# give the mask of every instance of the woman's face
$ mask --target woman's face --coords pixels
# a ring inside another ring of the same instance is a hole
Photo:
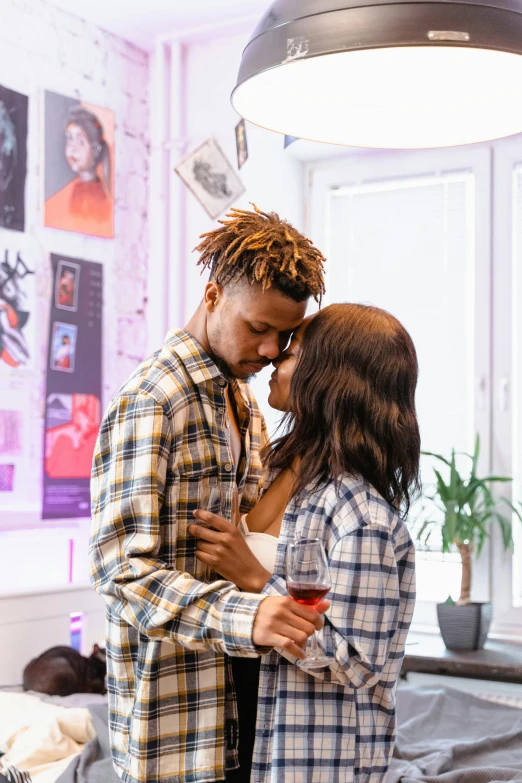
[[[95,163],[91,144],[85,132],[77,124],[69,124],[66,129],[66,135],[65,154],[67,162],[70,167],[75,174],[79,175],[83,172],[92,171],[95,167]]]
[[[269,383],[270,387],[270,393],[268,398],[268,402],[274,409],[287,412],[289,409],[288,404],[290,393],[290,387],[292,378],[299,358],[301,342],[305,329],[310,322],[313,316],[309,316],[302,323],[293,335],[290,343],[287,349],[273,362],[275,369],[272,375]]]

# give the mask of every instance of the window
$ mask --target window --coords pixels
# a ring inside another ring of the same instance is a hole
[[[481,435],[481,470],[490,468],[491,373],[490,352],[491,307],[490,300],[490,161],[488,149],[476,149],[368,155],[310,168],[310,234],[327,256],[327,301],[351,301],[377,305],[397,316],[409,331],[417,348],[420,370],[417,405],[423,449],[448,455],[452,448],[471,453],[476,431]],[[435,621],[435,603],[446,599],[449,593],[458,598],[460,586],[459,555],[442,556],[435,535],[430,544],[430,552],[418,551],[418,598],[416,623],[429,625]],[[489,600],[489,552],[484,552],[475,565],[474,599]],[[423,457],[422,478],[425,485],[432,482],[432,461]],[[412,528],[420,511],[419,504],[409,513]]]
[[[512,257],[512,309],[513,317],[512,340],[513,390],[512,394],[513,406],[513,477],[513,496],[515,500],[522,499],[522,164],[515,164],[512,173],[512,214],[513,218],[512,233],[513,238]],[[512,560],[513,574],[512,582],[513,598],[513,607],[522,608],[522,525],[513,514],[513,524],[514,552]]]

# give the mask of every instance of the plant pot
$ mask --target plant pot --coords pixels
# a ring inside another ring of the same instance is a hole
[[[482,649],[487,638],[492,616],[492,603],[472,603],[465,605],[450,605],[442,603],[437,605],[437,612],[440,631],[445,645],[449,650],[475,650]]]

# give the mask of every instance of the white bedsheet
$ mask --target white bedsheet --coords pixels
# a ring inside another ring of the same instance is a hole
[[[34,783],[54,783],[78,754],[82,752],[85,743],[94,738],[95,732],[88,709],[67,707],[46,703],[34,695],[14,693],[0,693],[0,750],[6,754],[0,758],[0,772],[10,766],[29,772]]]

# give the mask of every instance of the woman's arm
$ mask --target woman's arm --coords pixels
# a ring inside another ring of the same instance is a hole
[[[319,642],[325,652],[336,659],[328,668],[309,672],[316,678],[356,688],[370,687],[378,683],[390,652],[390,646],[398,634],[406,635],[413,609],[414,587],[414,556],[409,537],[404,542],[404,554],[397,563],[397,544],[393,543],[388,530],[384,526],[358,525],[335,544],[328,555],[332,586],[327,598],[332,604],[326,613],[324,628],[319,633]],[[287,595],[286,583],[281,577],[273,576],[264,589],[264,594]]]

